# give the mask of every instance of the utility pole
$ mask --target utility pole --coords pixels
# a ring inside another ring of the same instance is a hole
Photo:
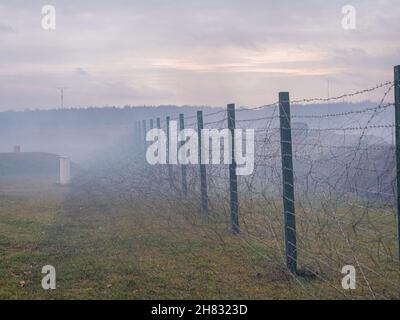
[[[327,98],[330,99],[330,79],[327,79]]]
[[[57,87],[58,90],[60,90],[60,97],[61,109],[64,109],[64,90],[68,88],[66,87]]]

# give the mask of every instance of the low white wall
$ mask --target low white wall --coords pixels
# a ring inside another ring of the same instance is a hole
[[[62,185],[66,185],[70,183],[70,159],[67,157],[60,157],[60,184]]]

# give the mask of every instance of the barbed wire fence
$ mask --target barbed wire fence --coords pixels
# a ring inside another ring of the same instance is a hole
[[[270,271],[277,274],[275,281],[289,282],[307,298],[354,298],[391,299],[400,297],[399,250],[399,219],[400,119],[400,67],[395,67],[395,80],[381,83],[373,87],[330,98],[314,98],[290,100],[289,93],[280,93],[278,101],[254,108],[238,108],[231,104],[227,108],[205,113],[199,111],[195,114],[135,121],[133,143],[125,148],[135,150],[131,157],[118,162],[110,155],[109,169],[102,169],[94,192],[92,181],[87,181],[83,185],[90,197],[102,196],[91,202],[113,208],[122,203],[149,216],[157,216],[163,222],[159,226],[145,224],[139,214],[135,222],[142,226],[144,235],[150,228],[167,231],[172,239],[186,237],[186,255],[199,255],[194,234],[207,240],[207,246],[218,246],[221,255],[236,257],[230,263],[242,262],[259,277]],[[145,155],[151,143],[146,141],[148,131],[155,128],[162,129],[167,135],[167,161],[170,154],[179,155],[177,149],[186,145],[175,134],[175,130],[190,129],[198,133],[204,128],[218,131],[227,130],[228,138],[207,140],[208,144],[221,147],[220,164],[205,164],[213,155],[204,153],[204,136],[198,135],[196,158],[201,161],[182,165],[169,163],[154,165],[147,164]],[[344,290],[341,284],[342,268],[348,264],[356,268],[357,290]],[[237,168],[243,167],[235,156],[242,153],[254,158],[254,168],[249,175],[236,175]],[[247,129],[254,130],[254,155],[234,139],[235,129],[243,129],[243,135],[239,141],[248,138]],[[340,104],[344,99],[361,98],[369,94],[381,95],[379,103]],[[218,273],[211,263],[207,264],[208,272]],[[230,164],[223,164],[224,157],[230,158]],[[180,254],[182,249],[176,246],[176,255]]]

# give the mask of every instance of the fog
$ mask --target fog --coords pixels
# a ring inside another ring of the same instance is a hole
[[[135,121],[146,120],[149,129],[149,120],[153,118],[155,126],[157,116],[165,126],[165,117],[169,116],[176,120],[181,112],[188,118],[185,123],[193,125],[196,121],[195,115],[197,110],[203,110],[205,124],[221,120],[220,128],[226,127],[225,112],[223,108],[160,106],[156,107],[96,108],[38,111],[4,112],[0,113],[0,152],[12,152],[14,146],[20,146],[22,152],[46,152],[69,157],[75,162],[82,164],[119,145],[132,146],[133,141]],[[372,107],[378,104],[371,102],[351,104],[345,103],[303,106],[295,104],[292,108],[292,116],[322,115],[337,112],[356,111],[366,107]],[[369,119],[369,114],[362,114],[349,120],[345,123],[340,119],[293,119],[294,129],[301,123],[305,124],[309,129],[318,128],[343,128],[365,124]],[[277,113],[273,108],[268,108],[251,111],[238,107],[237,120],[242,121],[255,120],[247,123],[246,127],[255,129],[264,127],[266,122],[261,119]],[[377,128],[368,130],[369,139],[382,139],[382,142],[391,143],[393,138],[391,132]],[[372,123],[387,124],[392,123],[394,112],[389,109],[379,115],[374,115]],[[274,119],[271,128],[279,128],[279,119]],[[357,133],[353,133],[354,137],[357,138]]]

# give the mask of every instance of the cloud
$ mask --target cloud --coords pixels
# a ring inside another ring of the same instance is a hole
[[[50,32],[41,29],[40,1],[2,0],[0,7],[0,88],[3,92],[0,108],[5,105],[17,109],[31,102],[38,106],[50,106],[58,104],[51,89],[54,85],[74,87],[69,93],[74,105],[131,104],[201,104],[220,105],[227,101],[241,102],[246,105],[255,105],[276,100],[276,90],[289,89],[304,95],[326,95],[326,78],[335,79],[337,91],[349,91],[355,86],[367,86],[392,78],[392,64],[397,64],[400,50],[398,39],[400,8],[395,0],[354,0],[353,4],[357,10],[357,30],[346,31],[341,28],[341,7],[348,1],[305,0],[301,1],[285,0],[202,0],[180,0],[115,1],[97,0],[56,2],[57,18],[57,30]]]

